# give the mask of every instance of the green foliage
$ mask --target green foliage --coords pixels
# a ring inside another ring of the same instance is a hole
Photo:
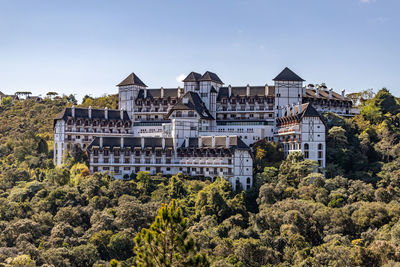
[[[169,205],[165,204],[161,207],[150,229],[142,228],[141,232],[136,236],[135,241],[136,262],[138,266],[209,266],[207,258],[203,255],[196,253],[196,249],[194,241],[188,234],[188,219],[183,217],[181,209],[176,205],[176,201],[173,199]]]
[[[376,96],[369,91],[353,95],[363,111],[360,116],[345,118],[332,113],[323,114],[327,129],[327,166],[324,173],[315,173],[316,163],[305,159],[300,153],[293,153],[284,161],[280,145],[261,140],[254,145],[255,171],[254,187],[250,190],[235,193],[228,181],[221,176],[212,182],[199,180],[179,174],[169,177],[142,172],[118,181],[106,174],[90,174],[84,151],[71,151],[63,166],[55,168],[52,162],[53,117],[66,106],[77,104],[74,96],[50,97],[38,102],[30,100],[16,101],[0,106],[0,262],[7,266],[134,266],[143,259],[154,261],[176,252],[172,265],[185,266],[184,262],[195,258],[186,265],[242,266],[394,266],[400,262],[400,137],[400,115],[396,99],[386,90],[381,90]],[[83,106],[116,108],[117,104],[116,96],[97,98],[86,97]],[[167,253],[149,254],[152,246],[161,245],[164,236],[170,241]],[[139,249],[134,250],[136,237],[141,239]],[[157,213],[161,203],[171,203],[165,206]],[[164,233],[175,233],[173,239]]]
[[[1,106],[4,107],[8,107],[12,105],[13,101],[12,97],[8,96],[10,97],[3,97],[1,100]]]

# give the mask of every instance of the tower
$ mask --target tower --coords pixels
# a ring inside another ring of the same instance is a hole
[[[284,107],[294,105],[292,104],[302,103],[303,89],[302,87],[304,80],[291,70],[286,67],[281,73],[276,76],[273,80],[275,84],[275,106],[276,114],[278,111],[278,107]]]
[[[134,119],[133,115],[135,111],[135,101],[141,89],[145,90],[147,87],[140,79],[140,78],[133,73],[132,73],[120,83],[117,85],[119,88],[119,109],[122,109],[127,111],[131,119]]]
[[[200,88],[199,89],[199,94],[202,100],[205,104],[207,108],[207,109],[211,111],[212,106],[216,105],[216,96],[218,93],[219,89],[223,84],[223,83],[218,76],[218,75],[209,71],[206,71],[202,76],[199,81]],[[212,94],[215,94],[215,98],[212,97]]]

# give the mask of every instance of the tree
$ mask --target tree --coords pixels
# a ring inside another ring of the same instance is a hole
[[[51,91],[46,94],[49,98],[52,98],[58,95],[58,93],[56,92]]]
[[[12,97],[3,97],[1,100],[1,106],[5,107],[10,106],[12,105],[13,101]]]
[[[136,244],[134,250],[136,254],[136,264],[139,266],[209,266],[209,262],[205,256],[197,253],[193,238],[189,237],[188,228],[188,219],[183,217],[181,209],[176,205],[176,201],[172,200],[170,204],[163,204],[160,209],[150,229],[143,228],[141,232],[136,235],[135,242]]]

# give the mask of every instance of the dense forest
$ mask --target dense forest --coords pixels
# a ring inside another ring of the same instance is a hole
[[[388,90],[383,89],[375,94],[371,91],[351,94],[352,99],[360,107],[361,115],[347,119],[328,112],[323,115],[327,128],[327,165],[325,174],[314,173],[315,162],[304,159],[301,153],[294,153],[284,160],[279,145],[262,140],[254,145],[254,187],[248,191],[235,192],[222,176],[214,181],[179,174],[169,177],[142,172],[128,180],[117,180],[108,174],[90,173],[83,155],[68,158],[64,166],[55,168],[53,164],[53,119],[64,107],[78,104],[73,96],[46,98],[41,101],[3,99],[0,108],[0,266],[224,266],[397,266],[400,262],[400,102]],[[81,106],[116,108],[118,98],[114,95],[97,98],[85,97]]]

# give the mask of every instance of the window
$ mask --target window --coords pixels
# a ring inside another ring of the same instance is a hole
[[[236,183],[235,188],[236,190],[240,190],[241,188],[241,186],[239,178],[236,178]]]
[[[309,158],[309,144],[305,143],[304,146],[304,156],[305,158]]]
[[[247,177],[246,184],[246,188],[247,190],[250,189],[251,185],[251,178],[249,177]]]
[[[323,150],[323,144],[318,144],[318,150]]]

